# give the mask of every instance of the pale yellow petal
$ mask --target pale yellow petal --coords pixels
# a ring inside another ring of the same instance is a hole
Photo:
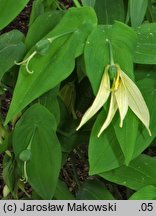
[[[127,97],[126,90],[121,80],[118,88],[115,92],[114,91],[115,96],[119,111],[120,117],[120,127],[124,126],[123,125],[123,121],[127,113],[128,109],[128,101]]]
[[[148,131],[150,136],[151,136],[151,132],[149,128],[150,122],[150,116],[148,108],[140,91],[133,81],[122,71],[121,72],[121,78],[126,88],[127,92],[128,104],[131,109],[135,114],[141,121],[144,124]]]
[[[104,74],[102,78],[100,86],[98,92],[94,101],[90,108],[86,111],[82,118],[80,123],[76,130],[78,130],[90,119],[97,113],[107,100],[109,96],[110,92],[110,81],[108,73],[108,67],[106,67]]]
[[[108,127],[112,120],[116,112],[117,108],[117,104],[114,93],[113,94],[112,92],[111,97],[110,105],[107,117],[98,134],[98,138],[104,130]]]

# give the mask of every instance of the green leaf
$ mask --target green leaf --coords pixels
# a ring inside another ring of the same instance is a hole
[[[39,15],[30,27],[29,27],[25,42],[28,49],[29,49],[45,36],[47,34],[59,23],[61,19],[64,14],[65,13],[61,11],[57,11],[53,10],[55,11],[50,11],[40,15],[40,17]],[[38,32],[38,34],[35,33]],[[38,30],[39,28],[39,32]]]
[[[61,165],[61,150],[59,142],[55,133],[56,127],[57,127],[56,122],[54,117],[46,108],[39,104],[35,104],[28,109],[23,115],[16,125],[13,136],[13,146],[16,157],[18,163],[24,163],[19,161],[19,156],[22,151],[28,149],[31,151],[31,156],[30,160],[26,164],[26,169],[28,177],[28,182],[37,193],[44,199],[50,199],[53,197],[56,187],[59,173]]]
[[[88,77],[91,83],[94,93],[95,94],[96,94],[99,87],[104,70],[107,64],[110,64],[110,55],[109,48],[107,40],[109,39],[112,43],[114,62],[119,64],[121,68],[126,74],[133,79],[134,75],[133,74],[133,62],[132,57],[134,49],[136,45],[136,36],[135,32],[126,25],[122,23],[118,22],[115,22],[115,23],[112,27],[107,25],[108,26],[103,26],[101,25],[96,28],[90,35],[88,38],[85,48],[84,53],[85,57],[86,71]]]
[[[156,187],[152,186],[153,185],[150,185],[146,186],[142,188],[133,194],[129,199],[130,200],[156,200]]]
[[[86,70],[87,75],[91,83],[94,93],[96,93],[100,84],[101,79],[104,71],[104,66],[109,63],[109,54],[108,45],[106,41],[107,35],[108,34],[110,30],[109,31],[110,28],[103,26],[97,26],[97,27],[89,36],[87,40],[87,43],[85,47],[84,53]]]
[[[7,155],[5,155],[3,161],[3,170],[2,175],[5,183],[8,187],[11,193],[15,192],[14,191],[14,189],[18,180],[17,177],[16,162],[14,157],[10,157]]]
[[[26,50],[26,48],[23,42],[24,38],[24,36],[20,31],[16,30],[12,30],[11,32],[5,33],[0,36],[0,80],[1,80],[5,72],[7,72],[11,67],[15,65],[15,61],[18,62],[23,56]]]
[[[59,10],[60,8],[58,5],[61,4],[61,3],[55,0],[45,0],[43,1],[42,1],[44,5],[45,11],[48,10],[46,11],[56,9],[57,7],[57,5]]]
[[[44,8],[43,1],[41,0],[37,0],[33,1],[31,12],[29,20],[29,26],[31,26],[36,19],[41,15],[44,13]],[[46,25],[46,22],[45,23]]]
[[[148,20],[155,22],[156,20],[156,1],[154,0],[152,0],[148,2],[148,13],[147,14],[149,19]]]
[[[59,95],[61,99],[64,103],[68,110],[68,112],[72,114],[73,116],[73,118],[77,118],[76,115],[75,110],[75,106],[74,108],[76,99],[76,94],[75,81],[72,82],[69,82],[64,85],[60,90]]]
[[[122,185],[135,190],[138,190],[145,186],[150,185],[156,186],[156,174],[155,169],[156,163],[156,159],[146,155],[141,155],[138,157],[129,164],[129,166],[124,166],[124,165],[116,169],[112,170],[108,172],[100,173],[99,175],[105,179],[112,182]]]
[[[6,129],[5,131],[1,124],[0,123],[0,154],[11,148],[12,148],[12,132],[10,133],[6,132]]]
[[[60,98],[58,98],[60,109],[60,121],[57,130],[58,137],[61,145],[62,151],[63,153],[67,153],[69,154],[77,146],[89,142],[89,135],[90,131],[86,130],[88,131],[82,130],[77,132],[76,129],[78,122],[78,120],[77,119],[73,120],[72,115],[70,115],[67,109],[67,108],[63,102]]]
[[[137,67],[135,69],[135,77],[136,81],[144,79],[144,78],[153,79],[153,81],[156,80],[156,75],[155,71],[156,69],[156,65],[137,65]]]
[[[94,12],[91,8],[85,7],[77,9],[73,8],[68,11],[61,21],[52,32],[47,35],[47,38],[69,32],[73,31],[75,33],[69,34],[54,41],[51,45],[48,51],[45,55],[37,55],[32,58],[29,67],[34,72],[31,76],[26,70],[25,65],[21,66],[19,75],[15,89],[11,105],[6,121],[6,123],[9,121],[18,113],[31,102],[38,97],[49,90],[53,88],[57,85],[63,80],[70,75],[74,68],[75,62],[75,58],[82,54],[83,50],[83,46],[85,42],[88,35],[96,24],[96,17]]]
[[[7,137],[0,145],[0,153],[1,153],[5,152],[8,148],[9,143],[9,139]]]
[[[98,18],[99,24],[113,24],[115,20],[122,21],[123,23],[125,19],[125,15],[124,6],[123,0],[96,0],[95,5],[95,10]]]
[[[16,3],[16,5],[14,0],[0,0],[0,12],[1,16],[0,23],[0,30],[4,28],[6,26],[19,14],[29,1],[30,0],[17,0]]]
[[[136,48],[137,38],[136,32],[131,28],[127,25],[121,22],[116,21],[112,27],[112,30],[111,39],[114,43],[114,45],[118,45],[121,50],[121,47],[126,49],[127,50],[127,56],[129,51],[132,56],[134,53],[134,49]],[[127,60],[127,65],[129,62],[127,58],[129,57],[125,56],[125,59],[126,57],[124,64]],[[122,55],[122,52],[118,52],[115,54],[117,54],[116,59],[118,55],[118,54]]]
[[[58,92],[59,88],[59,86],[56,86],[56,87],[47,92],[40,97],[39,97],[37,101],[48,109],[55,117],[57,125],[58,125],[58,124],[60,120],[60,114],[59,105],[57,97]]]
[[[81,0],[81,1],[84,7],[85,6],[89,6],[94,7],[95,3],[97,0]]]
[[[76,127],[78,123],[79,122],[71,120],[67,119],[69,120],[65,122],[67,123],[64,123],[63,127],[58,129],[58,137],[61,144],[62,150],[63,152],[70,153],[77,146],[82,144],[90,142],[89,141],[89,132],[85,131],[82,131],[76,132]]]
[[[39,17],[43,15],[45,18],[47,20],[49,19],[47,15],[53,12],[53,10],[55,14],[56,11],[54,10],[61,9],[56,12],[60,13],[64,13],[64,12],[60,6],[58,5],[64,6],[61,3],[55,0],[50,0],[48,3],[48,0],[36,0],[34,1],[33,1],[30,17],[29,22],[29,26],[31,26],[36,20]],[[43,24],[46,25],[46,22]],[[44,15],[45,13],[46,15],[45,17]],[[53,24],[53,20],[51,20],[52,22]],[[64,8],[65,10],[65,7]]]
[[[104,109],[99,115],[93,127],[90,138],[89,147],[89,159],[90,169],[89,171],[90,175],[101,173],[106,171],[111,170],[120,166],[123,164],[124,158],[122,152],[115,135],[113,127],[111,126],[107,128],[105,132],[101,134],[101,135],[98,139],[97,135],[102,125],[106,115]]]
[[[131,23],[132,27],[136,27],[140,25],[143,21],[147,8],[148,4],[148,0],[129,0],[129,4],[130,12]]]
[[[136,32],[138,37],[136,51],[135,50],[134,61],[135,63],[144,64],[156,64],[156,23],[146,23],[148,24],[144,24],[135,29]]]
[[[125,158],[125,163],[127,166],[132,159],[133,155],[135,148],[136,139],[138,135],[138,120],[134,114],[131,110],[129,110],[124,120],[123,126],[121,129],[119,126],[119,118],[115,120],[113,124],[115,131],[115,133],[121,148]]]
[[[56,189],[54,196],[54,199],[61,200],[74,200],[75,198],[71,192],[69,190],[67,186],[63,181],[59,180],[58,181]]]
[[[106,187],[102,181],[98,180],[94,179],[96,180],[88,180],[84,183],[83,183],[78,192],[76,198],[79,200],[114,200],[114,198],[110,192],[108,191]]]
[[[150,137],[147,131],[144,127],[140,126],[139,129],[135,145],[135,150],[133,156],[133,158],[137,157],[140,154],[148,147],[156,136],[156,126],[155,122],[156,104],[156,92],[155,90],[156,86],[156,82],[154,79],[150,79],[146,78],[145,79],[138,81],[138,85],[148,106],[150,114],[150,127],[152,135]]]

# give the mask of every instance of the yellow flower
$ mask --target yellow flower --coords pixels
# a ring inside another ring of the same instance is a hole
[[[110,87],[111,83],[109,74],[109,70],[112,65],[107,65],[104,72],[98,92],[96,97],[93,103],[90,108],[86,111],[79,125],[76,130],[78,130],[92,117],[101,109],[107,100],[110,94],[111,94],[110,104],[108,113],[107,117],[98,134],[98,138],[104,130],[108,127],[112,120],[117,110],[119,110],[120,118],[120,127],[124,126],[123,125],[123,121],[127,113],[129,107],[135,114],[140,120],[148,130],[150,137],[151,133],[149,128],[150,122],[150,118],[149,111],[142,95],[140,91],[133,81],[122,71],[119,65],[116,64],[112,66],[116,68],[116,74],[113,80],[112,86]]]

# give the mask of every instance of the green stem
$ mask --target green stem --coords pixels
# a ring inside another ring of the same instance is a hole
[[[81,6],[78,0],[73,0],[74,3],[77,8],[80,8]]]
[[[113,56],[113,52],[112,45],[109,39],[107,39],[108,45],[109,43],[110,56],[110,65],[114,65],[115,64],[114,61]]]

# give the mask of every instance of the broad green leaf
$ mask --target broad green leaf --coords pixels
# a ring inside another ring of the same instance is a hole
[[[4,28],[6,26],[19,14],[29,1],[30,0],[16,0],[16,4],[14,0],[0,0],[0,17],[1,15],[0,22],[0,30]]]
[[[106,171],[111,170],[120,166],[123,164],[124,160],[123,154],[120,147],[115,135],[114,130],[112,126],[110,126],[104,131],[98,139],[97,135],[106,117],[104,109],[99,115],[93,127],[90,138],[89,147],[89,161],[90,169],[89,171],[90,175],[101,173]]]
[[[124,5],[123,0],[96,0],[95,5],[95,10],[98,18],[99,24],[114,24],[112,23],[116,20],[124,22],[125,18],[125,16]]]
[[[64,13],[65,12],[59,11],[57,11],[53,10],[55,11],[50,11],[40,15],[40,17],[39,15],[30,27],[29,27],[25,42],[28,49],[29,49],[45,36],[47,34],[58,24],[62,17]],[[38,34],[35,33],[38,32]]]
[[[44,55],[36,55],[32,58],[30,62],[29,67],[34,72],[31,76],[26,70],[25,65],[21,66],[11,105],[6,121],[6,123],[9,121],[18,113],[31,102],[38,97],[47,91],[53,88],[57,85],[63,80],[70,75],[74,68],[75,62],[75,58],[82,54],[83,49],[83,45],[86,40],[88,35],[96,24],[96,17],[94,12],[91,8],[86,7],[78,9],[72,8],[66,14],[56,28],[46,36],[47,38],[61,34],[73,31],[75,33],[69,34],[54,41],[49,48],[48,52]],[[70,21],[72,17],[72,22]]]
[[[135,63],[144,64],[156,64],[156,23],[146,23],[148,24],[144,24],[135,29],[136,32],[138,37],[136,51],[135,50],[134,61]]]
[[[150,128],[152,135],[153,136],[149,136],[148,132],[147,132],[146,128],[142,127],[142,125],[140,125],[136,141],[135,146],[135,150],[133,156],[133,158],[137,157],[140,154],[148,147],[156,136],[156,126],[155,122],[156,104],[156,90],[155,92],[156,86],[156,82],[154,79],[150,79],[146,78],[145,79],[138,81],[138,86],[140,89],[148,106],[150,114]]]
[[[122,185],[135,190],[138,190],[145,186],[150,185],[156,186],[156,174],[155,169],[156,163],[156,159],[146,155],[141,155],[138,157],[129,164],[129,166],[124,166],[124,165],[116,169],[106,172],[100,173],[99,175],[105,179],[109,181],[113,182],[117,184]]]
[[[135,68],[135,77],[136,81],[141,80],[145,78],[148,79],[146,78],[150,79],[153,79],[153,81],[156,80],[156,72],[155,74],[156,66],[154,65],[137,65],[139,66]]]
[[[11,32],[5,33],[0,36],[0,80],[1,80],[5,72],[7,72],[13,65],[14,67],[15,61],[21,60],[26,50],[26,48],[23,42],[24,40],[24,36],[20,31],[16,30],[12,30]]]
[[[129,0],[130,13],[131,23],[132,27],[136,27],[140,25],[143,21],[147,8],[148,4],[148,0]]]
[[[113,123],[114,128],[115,130],[116,136],[117,138],[123,153],[125,158],[125,162],[127,166],[131,160],[133,156],[133,154],[135,150],[135,146],[136,140],[138,133],[137,134],[138,128],[138,120],[137,118],[131,110],[129,110],[125,118],[123,123],[123,127],[121,129],[119,126],[119,116],[120,115],[116,116],[116,120]]]
[[[87,180],[87,181],[83,183],[78,192],[76,198],[79,200],[114,200],[114,197],[112,195],[107,189],[105,185],[102,181],[96,179],[94,180]]]
[[[89,6],[94,7],[95,3],[97,0],[81,0],[81,1],[84,7],[85,6]]]
[[[17,161],[23,166],[24,165],[22,161],[19,161],[19,157],[20,153],[27,149],[31,150],[31,156],[30,160],[26,162],[26,169],[29,183],[36,192],[44,199],[50,199],[53,197],[56,187],[59,173],[61,165],[61,150],[59,142],[55,133],[56,127],[57,127],[55,118],[46,108],[39,104],[35,104],[28,109],[23,115],[16,125],[13,136],[13,146]]]
[[[48,109],[55,117],[57,125],[58,125],[58,124],[60,120],[60,114],[59,105],[57,97],[58,92],[59,88],[59,86],[58,86],[53,89],[47,92],[37,99],[37,101]]]
[[[121,47],[126,49],[127,53],[130,52],[132,55],[134,52],[134,50],[136,46],[137,40],[137,35],[135,31],[131,28],[125,24],[121,22],[116,21],[113,25],[112,28],[111,40],[114,42],[114,47],[117,44],[121,50]],[[117,59],[118,54],[122,55],[122,52],[117,52],[116,55],[117,55],[116,57]],[[125,56],[125,57],[127,61],[127,56]],[[127,63],[129,63],[128,60]],[[125,72],[123,69],[122,70]]]
[[[69,190],[67,186],[63,181],[59,180],[58,181],[55,193],[54,194],[54,199],[61,200],[74,200],[75,198],[71,192]]]
[[[107,25],[107,26],[100,25],[92,32],[88,38],[85,48],[84,54],[85,56],[86,73],[91,83],[95,95],[97,93],[105,68],[107,64],[110,64],[110,53],[108,44],[107,40],[109,39],[111,41],[112,45],[114,59],[115,63],[118,63],[123,71],[130,77],[133,79],[134,75],[133,74],[133,66],[132,57],[134,49],[136,45],[136,35],[134,31],[127,26],[122,23],[118,22],[115,22],[115,23],[112,27]]]
[[[92,26],[96,26],[97,24],[97,18],[95,12],[92,8],[88,7],[83,7],[81,8],[70,8],[65,14],[59,23],[54,30],[49,33],[49,36],[53,36],[68,32],[75,30],[79,30],[83,24],[88,23],[94,25]]]
[[[156,187],[152,186],[153,185],[150,185],[146,186],[142,188],[133,194],[129,199],[130,200],[156,200]]]

